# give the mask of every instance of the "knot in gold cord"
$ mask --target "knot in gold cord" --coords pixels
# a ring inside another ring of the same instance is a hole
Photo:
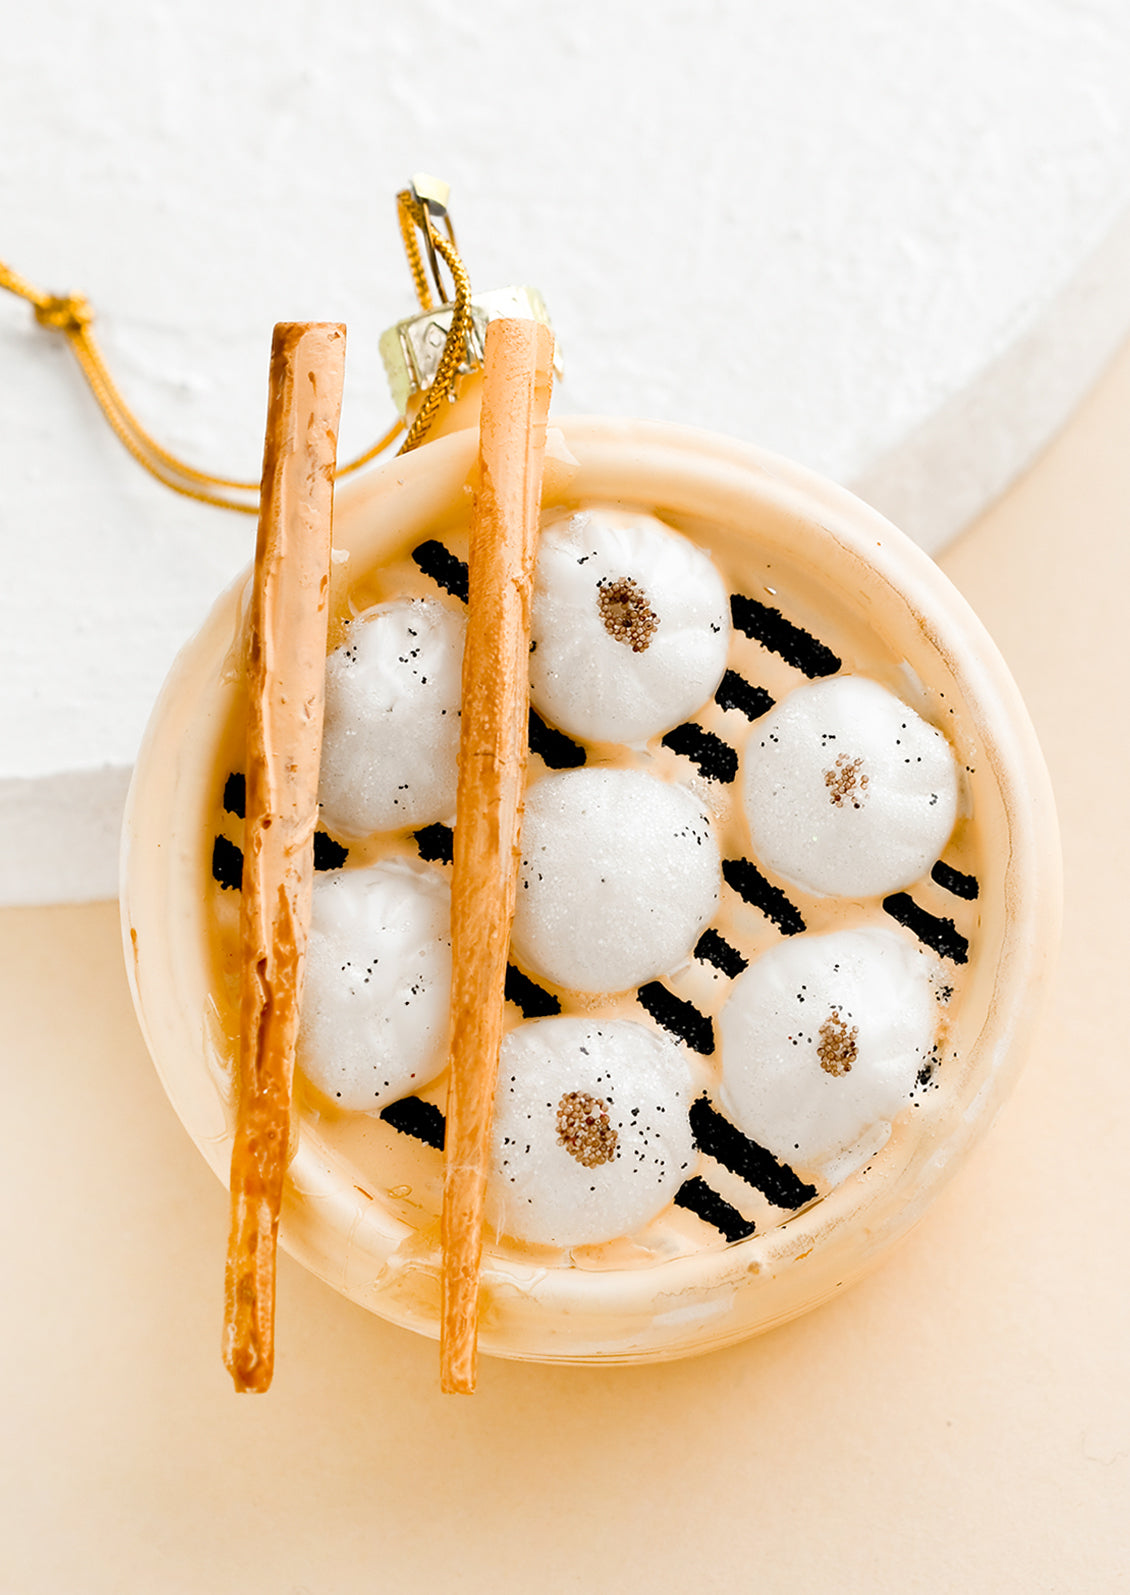
[[[35,319],[42,326],[68,334],[79,334],[94,320],[93,310],[84,296],[74,293],[73,295],[47,296],[40,302],[35,302],[33,306]]]
[[[164,449],[135,416],[111,376],[90,329],[95,312],[82,294],[53,295],[40,290],[0,259],[0,287],[30,302],[37,324],[65,335],[102,413],[125,448],[155,478],[182,495],[204,503],[252,515],[258,512],[259,483],[218,476],[195,468]],[[446,186],[428,178],[423,193],[417,191],[417,177],[410,188],[397,194],[398,219],[406,253],[422,311],[432,310],[433,300],[419,239],[422,235],[435,286],[446,309],[446,294],[440,279],[438,260],[442,259],[452,279],[451,321],[436,374],[405,437],[401,452],[412,450],[424,440],[444,400],[453,394],[466,351],[471,322],[471,283],[456,247],[454,233],[446,209]],[[383,453],[405,429],[398,419],[372,447],[335,471],[335,478],[347,477]],[[437,231],[432,214],[442,219],[447,237]]]

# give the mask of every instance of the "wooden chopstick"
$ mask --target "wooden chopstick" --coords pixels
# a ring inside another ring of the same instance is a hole
[[[244,856],[241,913],[242,948],[237,1120],[231,1167],[231,1220],[225,1288],[223,1359],[238,1391],[266,1391],[273,1375],[277,1233],[290,1140],[291,1092],[310,910],[324,695],[334,471],[344,368],[345,328],[336,324],[280,323],[274,329],[256,558],[246,653],[249,695]]]
[[[452,893],[453,972],[443,1214],[443,1302],[441,1328],[441,1384],[445,1392],[472,1393],[475,1385],[483,1218],[504,1003],[504,982],[516,891],[519,833],[527,753],[530,614],[554,342],[547,328],[529,320],[498,320],[487,327],[480,429],[480,482],[472,517],[469,562],[469,613],[464,663]]]

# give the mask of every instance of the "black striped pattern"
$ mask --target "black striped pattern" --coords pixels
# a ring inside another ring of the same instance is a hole
[[[683,1183],[674,1197],[675,1204],[692,1212],[719,1231],[728,1242],[744,1239],[755,1232],[755,1225],[746,1219],[698,1176]],[[439,1107],[415,1097],[408,1097],[389,1105],[381,1111],[380,1118],[394,1129],[438,1151],[444,1150],[446,1126],[445,1116]]]
[[[313,863],[315,871],[325,871],[343,868],[348,858],[348,848],[337,842],[326,832],[319,830],[314,834],[313,853]]]
[[[770,1152],[745,1136],[716,1110],[704,1094],[690,1108],[690,1126],[699,1149],[760,1192],[775,1206],[795,1211],[818,1196],[817,1188],[802,1181],[791,1168],[777,1160]]]
[[[548,726],[532,708],[529,713],[528,738],[530,751],[540,757],[548,768],[555,770],[578,767],[586,762],[585,750],[562,732]]]
[[[641,987],[637,993],[637,1000],[658,1024],[694,1050],[705,1056],[711,1056],[716,1048],[712,1020],[689,1002],[676,996],[659,982],[650,982]]]
[[[836,673],[841,667],[841,659],[811,634],[789,621],[778,611],[740,594],[732,594],[731,611],[734,626],[810,678],[824,677]]]
[[[971,875],[962,873],[939,859],[932,868],[931,875],[933,881],[951,894],[965,900],[976,900],[979,895],[979,887],[977,879]]]
[[[451,827],[438,823],[418,829],[413,833],[421,859],[426,861],[451,864],[453,856],[453,831]]]
[[[508,963],[505,978],[504,992],[506,1000],[513,1002],[527,1019],[541,1018],[559,1014],[562,1008],[559,999],[532,980],[516,967]]]
[[[211,869],[213,877],[223,889],[242,889],[243,850],[220,833],[214,839]],[[348,849],[337,842],[324,831],[316,831],[313,840],[313,866],[316,871],[322,872],[343,868],[348,858]]]
[[[909,930],[927,947],[956,964],[965,964],[968,960],[968,939],[957,930],[953,920],[931,914],[914,901],[906,892],[891,895],[883,900],[883,908],[895,921]]]
[[[380,1118],[396,1130],[440,1151],[444,1148],[446,1123],[444,1115],[439,1107],[415,1097],[407,1097],[389,1105],[381,1111]]]
[[[751,721],[756,720],[774,707],[775,701],[765,689],[751,684],[735,671],[727,669],[714,695],[716,703],[724,710],[736,709]]]
[[[228,775],[223,792],[223,809],[241,819],[245,817],[246,785],[245,776],[239,772],[233,772]]]
[[[731,784],[737,775],[738,757],[734,748],[715,734],[692,722],[688,722],[675,727],[663,736],[661,745],[691,760],[704,778]]]
[[[713,928],[709,928],[701,936],[694,950],[694,957],[710,964],[732,979],[748,967],[748,960]]]
[[[468,599],[468,568],[466,562],[457,558],[441,542],[430,538],[413,550],[412,557],[418,568],[444,590],[465,603]]]
[[[798,934],[806,929],[805,922],[800,912],[779,888],[771,884],[748,859],[725,859],[722,864],[722,872],[726,883],[748,903],[762,912],[786,935]]]
[[[243,855],[242,850],[220,833],[215,837],[211,865],[212,876],[224,890],[231,889],[240,890],[242,881]]]
[[[754,1223],[745,1219],[735,1207],[725,1200],[700,1177],[696,1176],[684,1182],[674,1197],[674,1204],[690,1211],[710,1225],[719,1230],[727,1242],[735,1242],[746,1238],[755,1233],[756,1227]]]

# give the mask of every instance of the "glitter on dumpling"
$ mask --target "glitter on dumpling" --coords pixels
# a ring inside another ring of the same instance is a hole
[[[685,789],[667,784],[641,771],[591,768],[546,776],[528,788],[522,832],[522,855],[511,946],[521,966],[561,986],[586,993],[617,992],[659,976],[685,962],[717,906],[720,888],[720,858],[711,823],[698,801]]]
[[[541,535],[534,593],[530,674],[532,703],[543,716],[572,735],[599,741],[642,742],[671,728],[699,709],[716,689],[725,668],[730,632],[727,592],[710,558],[687,539],[649,515],[600,508],[547,521]]]
[[[320,1091],[344,1109],[371,1113],[430,1082],[445,1066],[451,976],[450,891],[439,870],[403,861],[390,861],[315,881],[297,1066]]]
[[[450,817],[455,806],[462,658],[466,625],[464,617],[436,601],[403,599],[375,606],[352,621],[344,644],[327,659],[325,722],[319,793],[324,824],[334,835],[355,840],[379,831],[426,825]]]
[[[819,895],[865,897],[894,892],[917,881],[940,855],[954,827],[957,803],[957,775],[952,751],[944,736],[884,687],[864,677],[848,676],[796,688],[751,730],[742,758],[744,803],[756,857],[779,876]]]
[[[938,1038],[938,1004],[933,982],[937,960],[895,932],[881,927],[867,927],[821,935],[800,935],[772,947],[737,978],[718,1020],[721,1043],[723,1103],[740,1129],[783,1161],[834,1179],[837,1162],[846,1170],[852,1150],[864,1141],[872,1151],[886,1139],[891,1119],[908,1104],[921,1070],[928,1065]]]
[[[509,1235],[529,1242],[566,1247],[598,1243],[635,1232],[657,1215],[672,1199],[695,1157],[687,1112],[694,1092],[693,1065],[671,1041],[632,1021],[553,1018],[519,1025],[503,1043],[495,1108],[493,1168],[489,1197],[491,1223]]]

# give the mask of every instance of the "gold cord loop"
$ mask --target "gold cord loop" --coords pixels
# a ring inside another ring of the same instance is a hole
[[[446,187],[433,179],[415,178],[412,187],[397,194],[398,218],[408,261],[422,311],[433,310],[433,300],[419,244],[419,235],[423,235],[436,288],[445,306],[451,303],[452,317],[434,380],[426,392],[399,452],[403,454],[416,448],[424,439],[444,401],[453,395],[460,367],[468,355],[467,339],[472,326],[470,278],[455,245],[454,233],[446,209]],[[447,301],[436,256],[444,260],[453,281],[453,299]],[[448,237],[444,238],[432,223],[433,213],[442,216]]]
[[[425,208],[411,190],[403,190],[396,195],[398,221],[405,251],[421,310],[428,311],[433,308],[433,299],[423,262],[416,229],[423,229],[427,224]]]
[[[123,446],[151,475],[176,492],[200,502],[246,514],[258,513],[259,482],[225,478],[199,470],[166,451],[137,419],[110,374],[91,330],[95,312],[81,294],[55,295],[44,293],[0,260],[0,286],[31,303],[36,323],[65,337],[102,413]],[[446,210],[447,186],[435,179],[417,176],[410,187],[397,195],[398,222],[420,307],[426,312],[434,309],[433,283],[444,310],[451,304],[451,321],[433,384],[426,393],[399,452],[414,450],[424,439],[442,403],[453,394],[460,367],[467,355],[467,340],[471,327],[471,281],[456,248],[454,232]],[[352,474],[387,450],[405,427],[398,419],[373,446],[335,471],[338,478]],[[441,258],[452,279],[453,297],[449,302],[438,265]],[[433,216],[442,218],[447,237],[434,226]],[[433,278],[430,284],[424,251]]]
[[[84,295],[48,295],[0,260],[0,286],[30,303],[37,324],[64,335],[101,411],[122,445],[145,470],[172,490],[196,501],[250,515],[258,514],[259,482],[227,478],[198,470],[165,450],[137,419],[110,374],[90,328],[95,315]],[[405,427],[398,419],[378,441],[361,455],[336,469],[337,478],[353,473],[388,449]]]

